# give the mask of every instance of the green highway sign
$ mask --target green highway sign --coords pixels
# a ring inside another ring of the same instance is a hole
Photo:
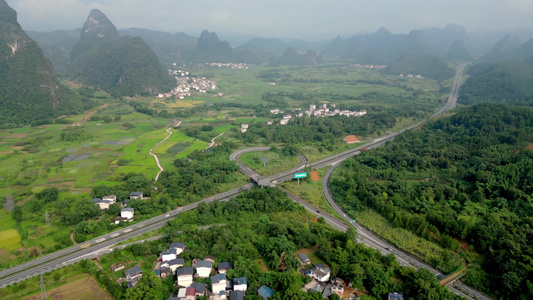
[[[307,173],[296,173],[295,175],[294,173],[294,178],[296,179],[303,178],[307,177]]]

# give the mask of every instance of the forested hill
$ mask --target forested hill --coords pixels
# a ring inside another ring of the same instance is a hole
[[[147,44],[139,37],[121,37],[114,26],[100,10],[92,10],[82,29],[79,42],[74,46],[71,55],[70,75],[81,82],[85,84],[99,87],[115,96],[130,96],[155,94],[165,91],[170,91],[174,84],[174,80],[169,75],[167,71],[163,69],[157,57]]]
[[[520,105],[533,105],[533,61],[526,62],[515,60],[501,61],[503,62],[481,64],[472,66],[468,72],[469,77],[461,89],[461,97],[458,99],[461,104],[473,104],[483,102],[495,102],[508,103]]]
[[[37,43],[27,36],[17,21],[17,14],[4,0],[0,0],[0,124],[12,123],[14,124],[29,123],[36,120],[47,118],[83,109],[83,104],[79,96],[74,94],[60,84],[57,79],[50,63],[43,55],[42,50],[38,47]]]
[[[410,53],[406,53],[390,64],[382,71],[386,74],[393,75],[407,74],[420,75],[427,78],[438,80],[444,80],[453,77],[455,73],[453,69],[449,67],[445,60],[437,56],[419,55]]]
[[[417,131],[398,136],[396,140],[383,147],[364,153],[346,162],[337,177],[332,180],[331,188],[338,201],[347,208],[362,211],[371,208],[383,215],[396,227],[402,227],[461,254],[469,263],[467,276],[463,278],[466,283],[474,287],[507,299],[532,298],[533,292],[533,186],[533,109],[501,104],[481,104],[461,109],[457,114],[429,123]],[[474,248],[461,247],[460,241],[464,241]],[[483,255],[478,257],[472,250]]]

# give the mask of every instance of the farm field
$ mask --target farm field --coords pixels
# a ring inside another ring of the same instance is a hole
[[[17,230],[13,229],[9,229],[9,230],[0,231],[0,249],[4,249],[8,251],[14,250],[21,247],[21,238]]]
[[[111,300],[114,298],[104,289],[100,288],[98,284],[94,278],[86,275],[74,277],[79,279],[65,284],[51,290],[47,291],[48,297],[52,299],[71,300],[89,300],[96,299],[107,300]],[[25,300],[36,300],[41,299],[40,293],[34,295],[23,298]]]
[[[327,95],[337,94],[358,96],[368,93],[377,92],[387,94],[401,95],[406,93],[406,89],[415,89],[425,92],[439,91],[439,85],[436,81],[427,79],[409,79],[396,76],[387,76],[380,74],[376,71],[357,68],[346,64],[324,64],[319,66],[297,67],[290,67],[286,66],[273,68],[265,66],[251,66],[247,69],[234,70],[221,68],[209,67],[195,68],[192,73],[214,80],[222,93],[223,97],[218,97],[214,94],[205,94],[201,96],[187,98],[184,102],[201,101],[219,103],[269,104],[260,97],[266,92],[276,93],[281,92],[307,94],[309,99],[315,94],[319,94],[320,98],[317,103],[336,102]],[[377,100],[367,101],[342,101],[366,105],[392,105],[386,99],[382,101]],[[292,101],[290,105],[298,105],[302,101]],[[430,101],[438,101],[439,96],[434,96]]]
[[[241,139],[238,129],[242,123],[262,123],[279,120],[283,116],[270,114],[269,109],[280,106],[284,109],[301,107],[305,109],[311,104],[330,103],[353,106],[362,109],[375,106],[394,108],[409,104],[432,110],[443,102],[439,93],[439,82],[425,79],[411,79],[382,75],[374,71],[358,69],[347,64],[326,64],[312,67],[281,67],[251,66],[247,69],[234,70],[222,68],[192,67],[191,72],[215,81],[219,89],[180,100],[160,99],[149,97],[113,99],[103,92],[94,92],[96,107],[82,114],[61,117],[61,122],[33,127],[25,127],[0,130],[0,200],[12,194],[15,207],[35,202],[36,194],[48,188],[58,188],[60,204],[90,199],[92,190],[96,186],[121,186],[127,173],[141,173],[151,181],[159,171],[149,150],[169,135],[166,129],[171,128],[172,136],[153,149],[164,169],[172,169],[176,158],[186,158],[195,151],[204,151],[213,137],[218,137],[216,143],[234,142],[237,147],[251,147],[255,142]],[[0,264],[4,267],[14,262],[14,250],[21,248],[16,257],[27,261],[42,252],[48,253],[72,243],[70,236],[72,229],[64,225],[60,215],[51,215],[51,225],[45,226],[45,210],[38,207],[31,210],[26,207],[24,218],[18,225],[5,209],[0,209]],[[275,152],[243,154],[242,160],[262,175],[268,176],[298,165],[299,157],[285,157]],[[329,147],[315,147],[316,145],[296,145],[310,162],[359,146],[338,143]],[[326,207],[318,194],[308,195],[302,187],[307,186],[314,191],[319,191],[320,182],[293,187],[303,197],[307,196],[322,207]],[[243,175],[236,181],[216,185],[219,191],[240,186],[249,180]],[[397,122],[403,126],[416,121],[406,117]],[[274,100],[263,96],[268,92],[277,94]],[[271,161],[264,167],[260,156],[266,157]],[[178,121],[182,123],[176,128],[172,128]],[[412,97],[415,92],[422,96]],[[95,218],[85,222],[94,222]]]

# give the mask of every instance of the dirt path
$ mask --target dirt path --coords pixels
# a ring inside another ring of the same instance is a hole
[[[77,243],[74,238],[74,231],[72,231],[70,235],[70,238],[74,245],[77,245]]]
[[[463,268],[462,268],[458,271],[455,273],[448,276],[440,281],[440,285],[442,286],[446,286],[448,284],[452,281],[456,280],[457,278],[462,276],[462,274],[466,271],[467,267],[467,263],[465,261]]]
[[[215,139],[216,139],[224,134],[224,132],[219,135],[213,138],[209,144],[209,145],[205,150],[209,149],[210,148],[215,145]]]
[[[157,174],[155,178],[154,183],[156,183],[157,182],[160,175],[164,170],[161,165],[159,159],[156,154],[153,153],[153,150],[157,147],[164,142],[168,140],[168,139],[174,133],[171,131],[172,127],[166,130],[169,134],[169,135],[157,144],[151,148],[149,152],[151,156],[152,156],[155,158],[156,164],[160,171]],[[175,127],[178,127],[181,123],[181,121],[179,121],[177,125],[173,126]]]
[[[90,118],[91,117],[100,110],[101,110],[107,107],[108,105],[108,103],[106,103],[104,104],[95,110],[90,112],[85,115],[82,121],[76,122],[70,125],[75,126],[79,126],[87,123],[87,122]]]

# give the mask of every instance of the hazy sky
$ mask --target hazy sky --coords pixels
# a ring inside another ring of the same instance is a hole
[[[382,25],[394,33],[407,33],[411,30],[428,26],[443,27],[448,23],[466,26],[468,31],[526,28],[533,29],[533,0],[328,0],[131,0],[7,0],[8,4],[18,12],[18,20],[25,30],[49,31],[82,27],[91,9],[98,8],[120,29],[134,27],[165,31],[173,33],[182,32],[198,37],[203,29],[220,33],[250,34],[255,36],[281,38],[299,38],[312,41],[332,38],[338,35],[347,38],[354,34],[375,32]]]

